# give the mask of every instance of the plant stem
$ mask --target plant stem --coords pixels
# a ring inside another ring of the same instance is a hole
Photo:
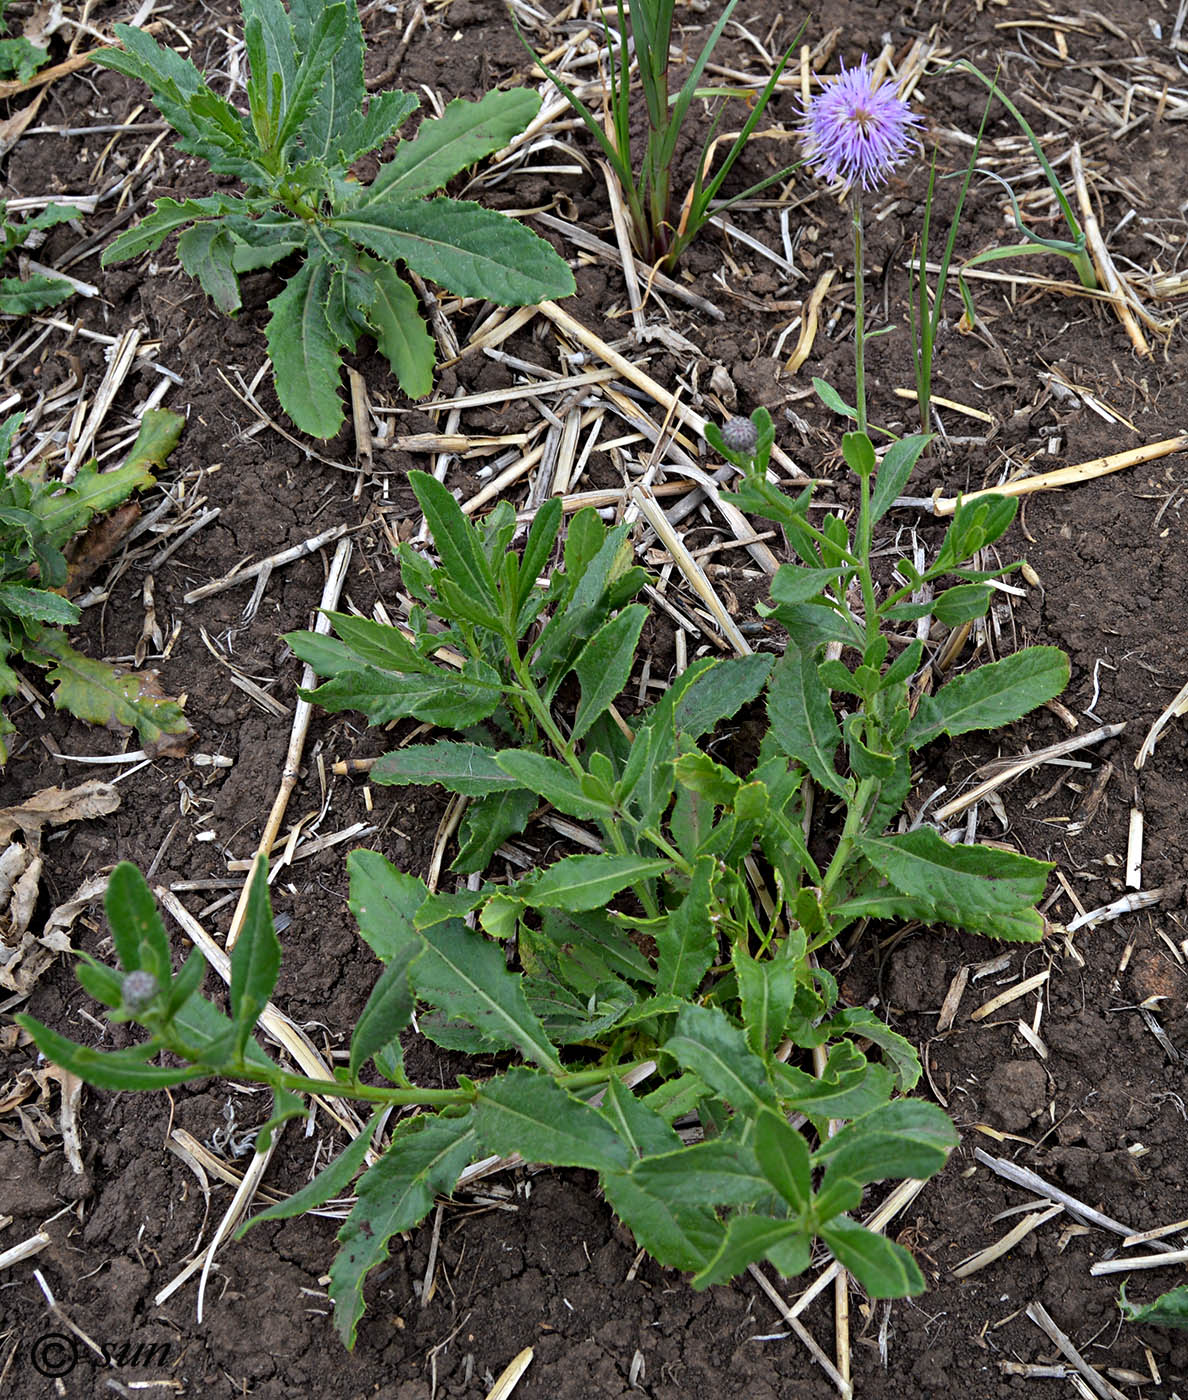
[[[849,864],[857,838],[861,833],[865,812],[878,786],[877,779],[868,777],[859,781],[854,797],[848,806],[844,827],[830,864],[822,880],[820,888],[820,903],[828,919],[827,898]]]
[[[856,186],[853,192],[852,223],[854,242],[855,321],[855,401],[858,432],[867,434],[867,409],[866,405],[864,343],[865,339],[864,294],[864,250],[861,188]]]

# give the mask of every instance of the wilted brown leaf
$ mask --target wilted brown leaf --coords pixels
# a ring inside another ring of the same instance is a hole
[[[109,783],[94,778],[71,788],[51,787],[40,790],[20,804],[0,809],[0,844],[6,845],[18,829],[30,834],[38,833],[45,825],[60,825],[71,821],[88,819],[109,814],[118,808],[120,801],[118,789]]]

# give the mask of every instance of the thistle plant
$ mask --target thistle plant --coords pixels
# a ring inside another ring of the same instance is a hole
[[[317,437],[332,437],[345,419],[339,393],[342,353],[370,333],[409,397],[430,392],[436,347],[419,313],[417,293],[397,269],[398,263],[454,293],[515,305],[570,295],[576,287],[569,267],[546,242],[513,219],[473,203],[436,195],[456,173],[504,146],[537,112],[540,98],[526,90],[493,91],[476,103],[455,100],[439,118],[427,119],[364,186],[350,175],[353,163],[391,138],[419,105],[412,95],[394,90],[367,97],[363,72],[364,42],[355,1],[301,0],[242,0],[249,67],[246,116],[211,88],[193,65],[136,28],[115,26],[124,48],[102,50],[93,61],[146,82],[162,115],[178,131],[178,149],[207,159],[213,172],[242,180],[247,194],[220,193],[186,200],[160,199],[147,219],[117,238],[103,253],[104,265],[153,250],[179,229],[178,258],[222,312],[233,316],[241,306],[239,277],[294,257],[301,261],[269,304],[268,345],[280,404],[299,428]]]
[[[629,216],[632,241],[639,256],[670,271],[712,215],[758,194],[786,177],[796,168],[796,162],[728,199],[714,203],[726,179],[758,125],[800,33],[776,63],[762,90],[699,87],[706,67],[738,1],[728,0],[678,93],[670,94],[670,68],[675,0],[616,0],[617,28],[603,14],[608,66],[607,94],[610,116],[604,127],[572,88],[536,55],[521,32],[514,12],[512,18],[523,42],[552,83],[566,99],[598,143],[619,184]],[[716,172],[707,179],[710,155],[726,106],[720,107],[702,144],[694,179],[678,210],[673,208],[672,167],[682,130],[695,98],[744,98],[750,111]],[[646,111],[647,126],[641,152],[632,140],[631,109],[635,87],[631,79],[633,66]]]

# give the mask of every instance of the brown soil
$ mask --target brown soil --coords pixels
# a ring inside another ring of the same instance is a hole
[[[1146,815],[1145,887],[1169,887],[1155,907],[1030,949],[1004,949],[944,930],[913,930],[859,943],[844,971],[844,988],[924,1049],[932,1089],[958,1122],[963,1145],[896,1226],[930,1280],[922,1299],[886,1305],[851,1296],[855,1393],[865,1397],[1065,1397],[1069,1380],[1012,1374],[1008,1365],[1060,1359],[1024,1311],[1038,1300],[1092,1363],[1132,1373],[1113,1380],[1127,1396],[1170,1395],[1188,1385],[1186,1334],[1120,1324],[1116,1278],[1088,1272],[1118,1240],[1059,1216],[964,1282],[952,1267],[1009,1231],[1028,1196],[976,1162],[975,1148],[1016,1161],[1138,1231],[1188,1217],[1188,1149],[1183,1062],[1188,1050],[1184,917],[1186,730],[1174,721],[1139,779],[1132,765],[1144,733],[1185,681],[1185,456],[1177,455],[1066,491],[1032,497],[1009,542],[1041,580],[1002,617],[1001,647],[1048,641],[1070,652],[1073,679],[1064,700],[1081,727],[1126,720],[1122,738],[1075,756],[1093,766],[1043,769],[1004,791],[1011,840],[1060,866],[1049,917],[1062,923],[1121,894],[1129,806],[1137,786]],[[13,1396],[105,1394],[143,1379],[183,1395],[481,1397],[522,1347],[535,1349],[516,1400],[681,1400],[695,1394],[814,1400],[835,1392],[750,1279],[698,1295],[680,1277],[640,1259],[585,1174],[511,1172],[443,1210],[433,1296],[421,1302],[431,1229],[415,1231],[368,1284],[368,1312],[352,1356],[334,1338],[324,1286],[337,1221],[319,1217],[262,1226],[220,1252],[198,1322],[193,1279],[160,1306],[153,1299],[220,1219],[231,1192],[213,1181],[208,1204],[190,1169],[164,1146],[174,1126],[208,1141],[233,1105],[240,1127],[261,1121],[260,1101],[213,1085],[147,1097],[84,1093],[82,1176],[65,1162],[51,1112],[0,1119],[0,1251],[45,1228],[50,1245],[0,1277],[0,1389]],[[321,554],[276,571],[247,623],[247,585],[187,606],[186,591],[343,520],[359,530],[346,595],[364,612],[394,589],[389,540],[410,507],[403,474],[421,460],[386,451],[357,503],[354,479],[258,425],[219,375],[249,383],[261,362],[270,273],[254,277],[239,321],[220,319],[165,249],[157,259],[102,271],[95,256],[70,269],[102,293],[62,313],[107,334],[143,325],[184,383],[165,400],[189,419],[169,469],[221,513],[156,571],[156,608],[173,649],[156,664],[198,733],[190,759],[159,761],[120,782],[121,809],[46,842],[45,911],[120,858],[152,866],[156,883],[226,882],[182,897],[212,932],[227,928],[228,859],[251,855],[280,775],[289,727],[238,690],[201,638],[291,709],[299,669],[277,636],[309,624],[324,580]],[[951,51],[1002,77],[1055,154],[1082,142],[1113,254],[1124,267],[1177,271],[1184,242],[1182,154],[1160,90],[1185,88],[1168,42],[1175,7],[1104,4],[1056,32],[1037,5],[838,3],[813,16],[809,43],[838,23],[848,61],[892,38],[898,54],[937,23]],[[984,334],[957,334],[957,298],[937,352],[935,390],[991,416],[987,441],[939,454],[912,491],[979,487],[1026,463],[1040,470],[1171,436],[1182,428],[1188,354],[1181,334],[1140,360],[1110,308],[1056,291],[998,281],[977,286]],[[826,267],[851,267],[844,214],[820,195],[799,208],[798,282],[712,230],[687,258],[698,290],[728,311],[724,325],[671,306],[699,358],[652,353],[650,373],[689,392],[722,365],[744,411],[766,402],[785,447],[811,475],[840,475],[837,424],[806,388],[811,374],[851,390],[851,319],[827,301],[812,358],[796,378],[781,378],[775,340]],[[328,1050],[343,1046],[377,971],[345,908],[344,846],[295,865],[273,894],[287,925],[278,1003]],[[389,84],[472,97],[523,68],[523,54],[496,0],[458,0],[430,11]],[[868,222],[874,315],[900,328],[872,343],[872,419],[893,427],[910,416],[891,390],[911,384],[904,264],[920,222],[926,170],[895,180]],[[325,833],[367,820],[365,843],[421,874],[444,806],[437,793],[374,789],[369,812],[360,780],[330,777]],[[25,737],[3,775],[0,804],[96,772],[46,755],[117,752],[119,737],[28,708],[13,715]],[[0,167],[6,196],[85,189],[106,137],[24,135]],[[86,70],[52,85],[38,124],[120,122],[146,94],[114,74]],[[74,634],[93,655],[130,657],[142,630],[143,555]],[[321,808],[320,763],[382,751],[357,717],[316,715],[290,818]],[[36,1339],[70,1329],[48,1311],[35,1268],[73,1324],[116,1353],[105,1368],[79,1343],[79,1364],[60,1390],[34,1368]],[[73,355],[94,384],[105,368],[95,343],[61,334],[0,384],[29,396],[65,378]],[[65,959],[37,984],[26,1008],[79,1039],[99,1034]],[[170,8],[201,67],[222,65],[239,12],[223,0]],[[607,309],[626,303],[617,271],[595,263],[581,269],[573,313],[609,341],[626,331]],[[983,102],[972,84],[931,77],[924,86],[931,134],[976,130]],[[998,185],[974,186],[959,252],[1010,239]],[[993,749],[964,741],[931,752],[919,792],[960,787]],[[290,1124],[267,1180],[283,1191],[307,1180],[323,1128],[308,1138]],[[369,72],[389,68],[412,6],[368,7]],[[403,432],[434,425],[404,401],[377,356],[357,358],[374,403],[399,407]],[[204,173],[167,143],[156,151],[152,195],[195,191]],[[559,176],[567,207],[602,237],[610,224],[600,182]],[[951,1030],[937,1035],[937,1013],[955,974],[1008,952],[1008,962],[967,989]],[[994,739],[1010,754],[1066,737],[1060,717],[1046,710]],[[746,0],[739,12],[753,32],[787,44],[800,20],[767,0]],[[510,383],[503,368],[474,357],[441,377],[439,393]],[[555,176],[513,177],[491,202],[521,209],[549,202]],[[975,1022],[969,1014],[998,990],[1048,968],[1045,990]],[[778,209],[734,214],[738,227],[781,249]],[[108,172],[132,168],[154,135],[134,132],[118,141]],[[1106,761],[1114,767],[1104,798],[1075,835],[1069,829]],[[1043,257],[993,267],[1070,281],[1068,264]],[[446,1082],[450,1063],[427,1045],[412,1068],[422,1083]],[[1168,1270],[1135,1276],[1130,1295],[1144,1301],[1183,1278]],[[515,408],[467,416],[466,431],[515,430]],[[830,1351],[832,1289],[803,1319]],[[75,929],[80,947],[106,950],[98,908]],[[552,352],[529,329],[503,348],[538,361]],[[169,1362],[138,1364],[120,1346],[164,1343]],[[131,409],[157,382],[151,372],[127,382],[119,404]],[[719,579],[747,604],[756,586],[732,566]],[[933,519],[905,510],[893,522],[935,540]],[[985,433],[986,425],[941,409],[950,434]],[[345,431],[322,455],[351,467],[354,445]],[[1113,421],[1061,387],[1063,379],[1110,406]],[[1147,1003],[1179,1058],[1174,1062],[1138,1007]],[[35,1062],[10,1036],[9,1076]],[[595,454],[590,480],[618,483],[610,462]],[[652,638],[659,673],[672,645],[660,627]],[[987,128],[991,140],[1015,131],[1000,110]],[[1043,1038],[1042,1060],[1019,1030],[1020,1017]],[[231,768],[197,766],[197,753],[226,755]],[[757,178],[769,156],[757,145],[746,175]],[[1147,78],[1117,116],[1146,55]],[[1004,834],[983,808],[982,835]],[[100,4],[90,23],[123,17]],[[965,158],[949,139],[941,163]],[[267,379],[261,402],[280,416]]]

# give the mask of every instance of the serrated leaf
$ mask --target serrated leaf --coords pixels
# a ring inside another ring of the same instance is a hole
[[[918,749],[943,734],[953,736],[979,729],[996,729],[1014,721],[1058,695],[1068,683],[1069,663],[1066,654],[1056,647],[1031,647],[952,679],[933,695],[922,695],[917,711],[904,739],[911,749]]]
[[[392,105],[383,99],[393,96],[408,104],[398,120],[402,121],[418,104],[404,94],[378,94],[371,99],[365,118],[363,109],[367,96],[364,80],[364,39],[356,6],[348,3],[344,39],[322,79],[315,102],[306,114],[300,130],[301,143],[309,155],[345,166],[358,155],[377,148],[391,132]],[[291,0],[290,9],[296,43],[301,51],[307,50],[324,6],[324,0]]]
[[[792,1278],[805,1271],[811,1263],[811,1237],[800,1222],[777,1219],[763,1215],[736,1215],[727,1222],[724,1237],[717,1252],[690,1281],[696,1290],[728,1282],[743,1272],[748,1265],[773,1254],[778,1255],[777,1270],[783,1278]]]
[[[395,786],[439,784],[449,791],[469,796],[482,796],[512,789],[521,785],[497,763],[495,751],[478,744],[439,740],[431,744],[409,746],[382,756],[373,766],[369,775],[372,782]]]
[[[399,675],[364,665],[336,676],[313,691],[301,692],[303,698],[313,699],[325,709],[335,712],[354,709],[360,710],[376,725],[402,718],[411,717],[449,729],[463,729],[490,716],[499,704],[501,690],[498,674],[488,667],[468,662],[469,672],[464,671],[460,677],[442,673]]]
[[[784,953],[777,957],[760,960],[752,958],[741,942],[734,945],[733,962],[738,984],[747,1043],[756,1055],[767,1057],[773,1053],[783,1038],[799,982],[798,959]],[[800,945],[803,950],[804,934],[800,933]]]
[[[630,1229],[638,1244],[662,1265],[687,1271],[701,1269],[716,1250],[723,1235],[723,1227],[713,1211],[703,1206],[678,1207],[662,1197],[650,1191],[630,1174],[622,1171],[613,1171],[602,1174],[601,1185],[609,1205],[622,1222]]]
[[[659,951],[655,986],[659,994],[670,993],[682,998],[693,996],[718,952],[717,926],[711,916],[713,909],[713,882],[718,863],[712,856],[706,855],[697,859],[687,895],[665,920],[651,929]]]
[[[841,733],[833,713],[828,692],[820,678],[813,657],[791,644],[773,670],[768,691],[768,711],[773,736],[785,753],[803,764],[821,786],[837,795],[844,795],[845,785],[834,765],[834,755],[841,741]]]
[[[424,951],[411,964],[410,979],[419,997],[450,1015],[472,1022],[491,1043],[513,1047],[546,1069],[560,1073],[561,1063],[538,1018],[528,1005],[519,977],[508,970],[502,949],[457,921],[440,925],[423,933]]]
[[[383,259],[403,261],[412,270],[458,295],[486,298],[507,306],[534,304],[546,299],[572,295],[575,285],[571,271],[549,244],[513,219],[474,203],[444,198],[414,201],[382,201],[332,217],[329,227]]]
[[[847,1179],[859,1185],[891,1178],[927,1179],[941,1169],[960,1139],[951,1121],[936,1105],[918,1100],[902,1099],[883,1105],[853,1122],[825,1142],[813,1156],[813,1165],[827,1167],[820,1188],[821,1198],[838,1179]]]
[[[583,649],[572,667],[582,688],[571,736],[574,743],[578,742],[621,693],[629,678],[643,624],[649,612],[642,604],[631,604],[601,626]]]
[[[333,269],[320,257],[310,256],[268,305],[272,314],[265,332],[278,396],[284,410],[300,430],[318,438],[332,438],[341,426],[345,416],[338,391],[341,371],[339,343],[328,322],[325,309]]]
[[[462,1170],[476,1154],[478,1143],[471,1114],[452,1118],[420,1116],[402,1123],[385,1153],[362,1177],[356,1187],[357,1203],[338,1234],[340,1249],[331,1268],[330,1295],[335,1305],[335,1327],[347,1348],[353,1348],[357,1325],[363,1311],[363,1284],[367,1273],[387,1255],[387,1241],[395,1234],[412,1228],[426,1216],[438,1194],[449,1194]]]
[[[409,482],[425,517],[446,574],[460,587],[467,590],[493,610],[497,610],[499,605],[494,576],[481,545],[476,529],[463,514],[456,500],[443,484],[424,472],[409,472]]]
[[[916,1295],[925,1291],[925,1281],[913,1258],[902,1246],[871,1231],[845,1216],[837,1216],[820,1227],[821,1236],[840,1264],[851,1272],[871,1299],[897,1298]]]
[[[504,1155],[517,1152],[528,1160],[555,1165],[606,1171],[628,1168],[632,1155],[611,1124],[587,1104],[567,1093],[553,1080],[531,1070],[518,1067],[479,1088],[476,1111],[476,1128],[486,1150]]]
[[[719,1008],[687,1005],[679,1013],[673,1035],[665,1042],[664,1049],[684,1067],[695,1072],[702,1081],[740,1112],[754,1113],[764,1106],[776,1107],[776,1096],[767,1081],[762,1060],[751,1053],[741,1029],[733,1026]]]
[[[283,152],[296,134],[322,93],[323,85],[335,55],[343,46],[347,33],[347,4],[323,4],[309,32],[303,35],[299,62],[290,93],[286,97],[282,123],[275,142],[275,149]]]
[[[774,660],[773,656],[756,653],[746,657],[712,662],[697,674],[682,692],[672,708],[677,731],[691,739],[697,739],[714,728],[721,720],[730,718],[759,695],[771,671]]]
[[[650,1156],[636,1162],[631,1171],[632,1179],[651,1193],[680,1208],[706,1205],[744,1207],[751,1206],[772,1194],[773,1189],[760,1168],[752,1146],[739,1141],[714,1138],[659,1155]]]
[[[373,295],[365,309],[366,320],[375,332],[378,348],[387,360],[402,389],[410,398],[419,398],[431,393],[437,346],[422,318],[416,294],[404,279],[389,265],[367,259],[362,264],[370,281]]]
[[[261,854],[249,875],[250,883],[245,920],[231,956],[230,1007],[236,1032],[235,1055],[240,1056],[276,984],[281,958],[280,944],[275,932],[267,885],[267,859]]]
[[[916,1086],[922,1073],[919,1057],[913,1046],[904,1037],[893,1031],[866,1008],[843,1008],[829,1022],[830,1034],[848,1033],[869,1039],[883,1051],[885,1061],[894,1071],[899,1091],[908,1092]]]
[[[187,273],[198,278],[200,284],[219,310],[225,314],[234,314],[241,305],[238,278],[233,266],[234,245],[226,228],[213,221],[203,221],[185,230],[178,240],[178,258]]]
[[[52,625],[67,626],[76,623],[81,616],[80,610],[67,599],[48,590],[25,585],[8,582],[0,584],[0,614],[6,613],[12,617],[28,621],[48,623]]]
[[[996,937],[1038,941],[1043,935],[1043,920],[1034,907],[1042,897],[1052,865],[1013,853],[983,846],[950,845],[929,827],[899,835],[858,838],[858,849],[891,886],[891,900],[897,892],[909,897],[923,916]]]
[[[667,860],[649,859],[631,855],[577,855],[556,862],[539,875],[516,889],[527,905],[534,908],[554,908],[571,912],[578,912],[605,907],[615,894],[634,883],[656,877],[666,871],[670,864]]]
[[[281,1201],[257,1213],[238,1228],[234,1237],[239,1240],[254,1226],[264,1221],[292,1218],[316,1209],[332,1199],[345,1194],[363,1162],[382,1112],[378,1110],[340,1154],[303,1187]]]
[[[583,790],[577,776],[566,766],[548,756],[521,749],[503,750],[495,756],[495,762],[508,779],[544,798],[559,811],[581,820],[612,820],[616,814],[613,805],[588,797]]]
[[[53,698],[55,708],[63,709],[88,722],[116,728],[135,728],[147,753],[179,756],[194,733],[178,703],[160,692],[153,672],[118,673],[111,665],[90,659],[73,649],[60,633],[43,632],[37,643],[38,653],[46,653],[53,663],[46,677],[55,687]]]
[[[408,200],[433,193],[443,188],[454,175],[504,146],[527,126],[540,108],[539,95],[523,88],[489,92],[476,103],[459,98],[449,102],[440,118],[426,118],[413,139],[402,143],[391,161],[381,164],[362,207],[367,207],[376,198]]]
[[[121,233],[104,250],[101,257],[101,266],[128,259],[158,248],[169,234],[197,220],[208,220],[242,211],[250,207],[241,197],[225,194],[178,201],[166,197],[157,200],[153,211],[132,228]]]
[[[609,1080],[601,1110],[631,1154],[637,1158],[662,1154],[679,1149],[682,1143],[674,1129],[657,1113],[640,1100],[615,1076]]]
[[[510,837],[521,833],[538,804],[535,794],[519,787],[470,802],[464,815],[459,838],[459,850],[451,868],[461,875],[485,870],[498,849]]]
[[[999,538],[1014,520],[1019,504],[1018,498],[995,495],[979,496],[972,500],[959,499],[950,525],[934,563],[927,571],[926,578],[933,578],[956,568],[974,556],[978,551]]]
[[[388,91],[372,95],[364,113],[358,105],[338,104],[341,109],[326,126],[338,133],[324,142],[318,134],[318,108],[307,119],[302,135],[308,146],[333,145],[343,162],[351,162],[359,155],[379,149],[398,129],[417,108],[419,104],[415,96],[401,91]],[[336,57],[332,73],[336,74],[344,64],[345,46]]]
[[[0,278],[0,313],[18,316],[30,314],[35,311],[59,305],[73,295],[77,288],[63,279],[32,272],[27,278],[12,277]]]

